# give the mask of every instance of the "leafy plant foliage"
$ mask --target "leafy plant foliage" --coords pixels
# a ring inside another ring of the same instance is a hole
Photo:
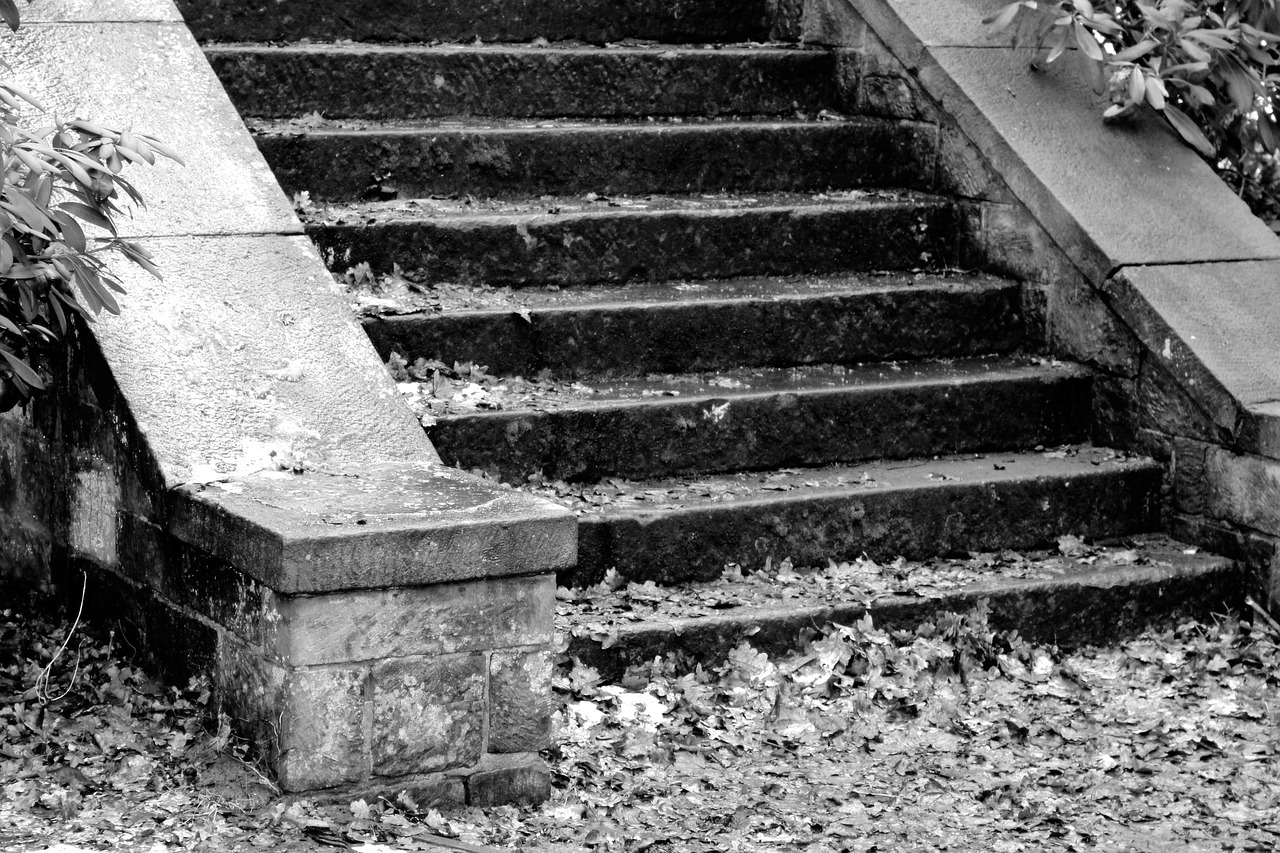
[[[77,119],[64,120],[57,116],[36,127],[25,126],[23,112],[28,106],[45,113],[43,105],[32,95],[11,83],[0,81],[0,249],[0,412],[46,387],[38,368],[47,350],[65,339],[72,316],[90,317],[103,311],[120,312],[115,295],[124,291],[104,260],[104,252],[116,251],[158,277],[151,255],[139,244],[119,237],[115,223],[123,203],[144,204],[140,193],[120,174],[128,163],[154,163],[158,155],[182,162],[176,153],[152,136]],[[0,18],[15,32],[20,25],[16,0],[0,0]],[[110,236],[89,238],[83,224],[99,229]]]
[[[1280,52],[1280,17],[1275,0],[1106,0],[1017,0],[986,20],[997,32],[1010,31],[1015,45],[1030,42],[1047,53],[1046,62],[1052,62],[1069,49],[1079,50],[1096,67],[1098,84],[1109,96],[1103,118],[1114,119],[1148,108],[1160,113],[1187,144],[1213,162],[1222,177],[1250,204],[1255,213],[1272,222],[1280,218],[1280,199],[1276,199],[1277,173],[1274,157],[1280,140],[1276,119],[1277,65]]]

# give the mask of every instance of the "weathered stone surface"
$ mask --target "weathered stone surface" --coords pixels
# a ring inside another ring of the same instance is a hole
[[[1194,543],[1206,550],[1238,560],[1242,567],[1244,588],[1239,595],[1251,595],[1260,604],[1275,613],[1280,604],[1280,541],[1273,537],[1237,528],[1227,523],[1199,516],[1178,514],[1170,519],[1170,531],[1184,541]]]
[[[473,766],[479,759],[483,750],[486,659],[482,653],[462,656],[385,660],[373,666],[373,773],[383,776],[396,776],[411,773]]]
[[[268,620],[267,648],[279,659],[298,665],[374,660],[415,655],[444,654],[550,643],[554,609],[554,576],[550,574],[401,589],[360,591],[319,596],[275,597]]]
[[[1065,272],[1054,278],[1047,290],[1046,320],[1049,339],[1053,351],[1086,364],[1095,365],[1106,372],[1129,378],[1136,377],[1140,368],[1142,344],[1096,289],[1076,271]]]
[[[1048,543],[1067,532],[1090,539],[1150,531],[1160,524],[1162,468],[1153,462],[1109,460],[1102,451],[1084,451],[1067,459],[1030,454],[1003,453],[977,459],[939,459],[916,466],[890,460],[841,469],[797,473],[792,480],[777,474],[755,493],[726,477],[720,485],[742,489],[732,502],[705,498],[717,494],[717,477],[702,477],[706,490],[678,489],[682,505],[654,500],[633,506],[658,505],[653,509],[635,510],[616,500],[604,512],[583,516],[580,525],[580,560],[574,574],[563,579],[580,585],[596,582],[610,566],[631,580],[664,583],[717,578],[727,562],[750,569],[789,557],[798,565],[824,565],[827,561],[866,553],[876,559],[922,558],[954,551],[1020,549]],[[639,487],[658,491],[671,484],[660,481]]]
[[[172,3],[167,0],[35,0],[19,6],[21,18],[24,25],[40,22],[158,22],[181,23],[182,17]]]
[[[1187,391],[1170,373],[1163,361],[1149,356],[1143,360],[1136,388],[1135,406],[1139,415],[1138,423],[1143,427],[1164,432],[1171,435],[1222,443],[1227,437],[1225,432],[1214,424]]]
[[[74,554],[87,557],[105,566],[115,566],[117,562],[116,515],[118,508],[118,488],[112,471],[94,465],[76,472],[72,492],[68,543]]]
[[[1135,400],[1137,392],[1137,380],[1110,374],[1101,373],[1094,378],[1091,412],[1091,439],[1095,445],[1110,447],[1122,447],[1133,449],[1139,429],[1139,417]]]
[[[551,728],[551,685],[553,669],[553,655],[547,650],[516,649],[494,652],[490,659],[488,703],[489,707],[488,751],[492,753],[537,752],[550,746]]]
[[[965,198],[977,199],[999,204],[1010,204],[1016,201],[1003,179],[992,167],[982,152],[978,150],[950,117],[942,115],[938,124],[938,159],[935,178],[937,190]]]
[[[177,0],[177,4],[198,39],[219,42],[310,40],[314,41],[413,42],[449,41],[520,42],[544,38],[552,42],[567,40],[601,43],[631,38],[671,43],[768,41],[773,27],[786,24],[786,14],[772,0],[659,0],[563,0],[553,3],[528,0],[446,0],[425,4],[417,0],[332,0],[321,5],[307,0]]]
[[[741,121],[623,124],[548,123],[533,127],[515,125],[456,127],[317,128],[300,132],[296,125],[280,122],[257,127],[255,140],[287,192],[307,191],[317,201],[350,201],[394,195],[407,199],[455,193],[490,198],[513,198],[557,194],[633,195],[744,190],[755,192],[817,190],[863,186],[927,188],[932,180],[936,133],[931,125],[856,118],[847,121],[803,122]]]
[[[951,266],[957,253],[953,206],[946,200],[906,193],[889,198],[812,199],[785,196],[774,200],[761,193],[750,207],[697,199],[668,208],[549,214],[487,210],[479,214],[450,214],[369,221],[371,211],[330,209],[331,214],[354,224],[308,226],[308,232],[335,271],[365,262],[377,269],[389,269],[394,262],[432,282],[479,283],[494,285],[568,284],[718,278],[745,275],[778,275]]]
[[[170,486],[189,481],[196,466],[212,466],[215,476],[240,477],[259,469],[333,469],[385,460],[432,461],[435,457],[411,413],[397,400],[392,382],[304,237],[170,237],[147,242],[166,278],[159,282],[131,264],[116,265],[128,292],[120,297],[123,313],[101,317],[93,329],[147,445],[163,465]]]
[[[1041,346],[1023,332],[1031,313],[1023,307],[1023,288],[1012,282],[981,276],[909,275],[849,275],[795,280],[763,278],[707,282],[695,289],[673,283],[549,291],[522,289],[518,300],[481,309],[382,317],[366,321],[365,328],[381,353],[397,352],[412,361],[419,357],[488,365],[492,374],[532,376],[547,368],[560,377],[594,379],[728,369],[732,367],[865,362],[973,356]]]
[[[417,807],[422,810],[459,808],[466,805],[466,789],[464,779],[437,773],[398,779],[392,784],[379,784],[382,780],[374,779],[360,785],[359,790],[367,794],[369,798],[384,797],[389,802],[395,803],[402,794],[408,796]]]
[[[865,21],[852,5],[844,0],[808,0],[804,5],[801,21],[801,41],[806,44],[860,49],[867,34]]]
[[[792,115],[797,109],[815,112],[827,106],[831,57],[827,52],[769,47],[727,47],[720,49],[616,46],[612,48],[471,46],[381,48],[363,45],[307,45],[286,47],[214,46],[205,52],[242,114],[259,117],[289,117],[321,111],[326,117],[389,120],[442,116],[557,117]]]
[[[279,784],[284,791],[296,791],[333,786],[366,778],[371,770],[365,726],[365,711],[369,672],[363,667],[288,671],[285,676],[282,697],[283,714],[279,724],[279,757],[276,767]]]
[[[995,274],[1038,283],[1052,282],[1063,276],[1075,275],[1076,271],[1061,255],[1046,233],[1026,213],[1021,205],[996,204],[989,202],[974,202],[969,205],[974,212],[974,224],[969,227],[976,233],[967,234],[966,243],[972,246],[976,257],[973,265]]]
[[[278,728],[284,708],[286,669],[267,661],[258,650],[237,639],[224,637],[220,643],[218,663],[211,674],[220,706],[233,720],[236,731],[252,743],[260,754],[274,764],[280,759],[281,745],[278,741]]]
[[[1262,457],[1237,454],[1219,446],[1210,446],[1205,450],[1204,477],[1206,488],[1203,512],[1209,516],[1271,535],[1280,535],[1280,462]]]
[[[661,380],[616,381],[593,396],[570,405],[539,399],[493,411],[441,416],[429,433],[445,462],[468,470],[481,469],[515,485],[534,475],[577,482],[615,476],[636,479],[754,469],[812,466],[868,459],[968,452],[1071,443],[1085,439],[1090,398],[1088,373],[1068,368],[1028,365],[1024,361],[978,360],[890,369],[883,366],[769,373],[737,371],[726,377],[748,387],[732,390],[687,376]]]
[[[860,68],[855,99],[850,106],[845,92],[846,108],[859,113],[897,119],[911,119],[937,122],[938,115],[934,105],[909,67],[905,66],[875,31],[868,30],[863,45],[857,52]]]
[[[1280,261],[1129,267],[1108,283],[1107,291],[1117,309],[1146,345],[1220,428],[1255,441],[1245,449],[1275,458],[1280,456],[1280,445],[1268,442],[1271,431],[1256,424],[1277,418],[1274,408],[1280,396],[1280,360],[1275,357],[1276,342],[1280,340],[1280,311],[1276,310],[1277,283],[1280,279]],[[1249,410],[1254,412],[1252,429],[1241,430]]]
[[[465,473],[439,466],[392,463],[358,467],[344,474],[260,475],[232,484],[230,488],[182,489],[172,493],[170,529],[180,539],[230,564],[282,594],[423,585],[470,579],[539,573],[571,565],[577,556],[573,515],[544,499],[484,483]]]
[[[1029,73],[1030,50],[937,47],[920,69],[921,83],[981,149],[1012,190],[1091,279],[1097,281],[1120,265],[1280,257],[1280,242],[1194,153],[1152,118],[1125,124],[1105,124],[1099,119],[1103,103],[1088,89],[1088,69],[1070,51],[1042,73]]]
[[[484,808],[502,804],[517,804],[534,805],[542,802],[550,796],[550,773],[544,762],[534,753],[508,756],[488,756],[481,769],[467,777],[468,801],[469,806]]]
[[[879,0],[879,2],[864,4],[863,14],[883,27],[895,16],[925,46],[1005,47],[1009,42],[1009,33],[993,34],[989,25],[982,20],[996,13],[1007,4],[1007,0],[961,0],[950,2],[938,2],[934,0]]]
[[[32,23],[0,42],[0,57],[11,66],[6,78],[37,95],[51,113],[125,125],[154,136],[181,154],[186,167],[159,158],[155,166],[139,165],[126,172],[148,204],[118,222],[123,234],[142,235],[300,233],[300,227],[289,205],[191,35],[181,23],[80,23],[71,25]],[[94,68],[95,85],[84,86],[77,75],[82,68]]]

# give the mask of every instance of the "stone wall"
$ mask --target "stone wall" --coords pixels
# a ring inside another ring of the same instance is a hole
[[[811,0],[805,12],[806,41],[846,48],[857,60],[842,77],[851,105],[885,115],[907,115],[937,124],[939,137],[938,185],[970,201],[969,223],[976,256],[964,261],[1039,285],[1030,298],[1043,301],[1046,345],[1050,351],[1096,368],[1095,440],[1156,457],[1172,467],[1165,512],[1174,535],[1243,561],[1252,571],[1253,595],[1280,612],[1280,522],[1280,357],[1280,242],[1157,117],[1112,125],[1101,122],[1102,99],[1089,88],[1089,70],[1071,50],[1049,68],[1031,69],[1032,51],[1014,49],[980,23],[1006,0]]]
[[[55,588],[76,601],[85,584],[87,613],[134,647],[172,682],[210,675],[223,711],[269,760],[286,791],[368,792],[410,790],[420,802],[489,804],[546,797],[550,780],[537,752],[548,744],[554,572],[576,560],[576,520],[560,507],[443,467],[346,305],[177,12],[167,0],[90,4],[73,0],[36,0],[24,13],[23,29],[0,47],[15,80],[66,116],[129,121],[181,151],[188,164],[130,174],[149,204],[121,226],[151,249],[165,278],[158,282],[120,259],[115,265],[124,282],[123,312],[75,330],[76,344],[54,372],[54,392],[23,409],[0,415],[0,564],[13,580]],[[94,69],[87,83],[62,78],[65,67]]]

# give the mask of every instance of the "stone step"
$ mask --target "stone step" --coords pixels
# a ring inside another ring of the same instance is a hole
[[[781,115],[815,113],[832,105],[835,57],[831,52],[773,45],[690,47],[663,45],[636,47],[371,45],[365,44],[208,45],[204,52],[243,117],[299,117],[315,112],[329,118],[392,120],[455,116],[570,117]]]
[[[1079,442],[1087,437],[1091,397],[1090,375],[1083,368],[1022,357],[837,367],[740,369],[713,374],[654,377],[597,384],[509,381],[486,384],[484,397],[455,395],[460,388],[475,389],[463,380],[451,383],[421,383],[423,405],[436,423],[427,431],[443,462],[519,484],[538,474],[548,479],[592,483],[609,476],[635,479],[806,466]]]
[[[765,0],[542,0],[370,0],[280,0],[232,3],[225,0],[177,0],[176,4],[198,40],[220,42],[285,41],[430,42],[492,42],[548,40],[599,43],[636,39],[675,43],[764,41],[798,30],[800,3]]]
[[[531,378],[546,370],[559,379],[641,376],[652,373],[686,373],[747,367],[866,362],[974,356],[1040,346],[1040,337],[1031,326],[1038,312],[1025,307],[1022,285],[984,275],[859,274],[833,277],[761,278],[563,288],[527,287],[522,289],[453,286],[413,289],[402,281],[376,293],[353,288],[348,296],[366,312],[365,328],[385,360],[395,351],[411,362],[419,358],[482,364],[495,374]]]
[[[1233,561],[1201,552],[1161,535],[1148,535],[1105,546],[1068,545],[1071,556],[1050,552],[977,554],[959,559],[881,564],[866,560],[831,565],[815,571],[778,570],[675,587],[632,586],[611,590],[606,585],[559,593],[557,631],[570,638],[567,654],[615,679],[628,667],[663,655],[693,663],[720,660],[743,641],[770,654],[801,648],[811,632],[829,623],[852,625],[869,614],[877,628],[908,631],[947,612],[964,613],[986,601],[993,630],[1015,630],[1029,641],[1072,646],[1113,643],[1141,632],[1146,626],[1174,618],[1211,618],[1241,605],[1241,575]]]
[[[579,284],[942,267],[957,264],[959,249],[955,204],[951,200],[912,192],[851,190],[813,195],[793,194],[714,195],[610,199],[606,202],[545,198],[533,202],[424,200],[327,206],[307,216],[307,230],[333,271],[341,272],[362,262],[382,271],[396,264],[415,273],[420,281],[492,285]]]
[[[257,143],[287,193],[308,192],[313,200],[339,202],[442,195],[511,198],[592,193],[597,196],[736,191],[772,192],[895,186],[927,190],[932,184],[936,149],[936,126],[914,122],[850,118],[819,121],[720,120],[613,123],[556,121],[491,123],[437,122],[403,125],[307,120],[257,122],[253,128]]]
[[[679,478],[640,482],[609,480],[588,487],[549,482],[536,490],[579,511],[579,565],[561,578],[564,585],[596,584],[611,567],[629,580],[666,584],[717,578],[730,562],[750,569],[788,558],[800,566],[867,555],[878,560],[900,556],[916,559],[959,552],[1031,548],[1053,542],[1064,533],[1090,539],[1154,531],[1160,526],[1162,465],[1103,448],[1070,447],[1044,452],[1013,452],[913,460],[883,460],[858,465]]]

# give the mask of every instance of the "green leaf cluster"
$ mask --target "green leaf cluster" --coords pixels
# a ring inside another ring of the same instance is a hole
[[[1096,69],[1096,85],[1110,100],[1102,116],[1111,121],[1145,108],[1159,112],[1179,136],[1215,166],[1264,218],[1280,218],[1280,201],[1272,196],[1276,186],[1274,160],[1280,140],[1276,109],[1280,54],[1280,20],[1276,0],[1120,0],[1016,0],[985,20],[996,32],[1009,32],[1015,45],[1033,44],[1051,63],[1068,50],[1078,50]]]
[[[125,292],[103,257],[113,251],[160,277],[150,254],[141,244],[119,237],[115,223],[124,205],[143,205],[143,197],[121,174],[127,164],[154,164],[159,156],[182,162],[176,153],[153,136],[78,119],[46,118],[48,112],[34,96],[9,82],[0,82],[0,412],[46,388],[40,367],[53,346],[64,345],[72,317],[90,319],[104,310],[117,314],[121,308],[114,294]],[[0,18],[15,32],[21,24],[16,0],[0,0]],[[32,107],[41,114],[34,127],[25,114]]]

